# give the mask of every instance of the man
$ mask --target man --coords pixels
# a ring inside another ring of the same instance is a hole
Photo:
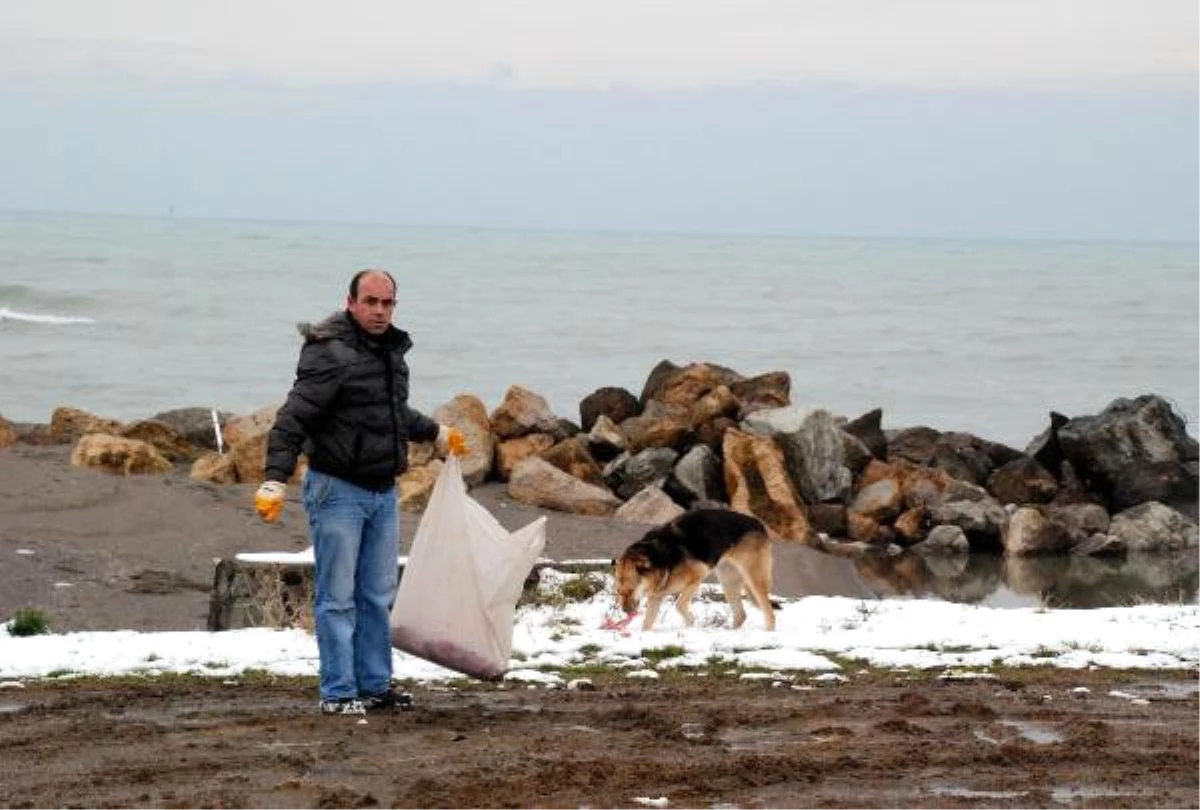
[[[369,269],[357,273],[351,281],[345,309],[314,325],[299,326],[305,341],[300,353],[294,384],[269,433],[264,482],[255,495],[256,510],[268,523],[278,519],[300,452],[306,453],[309,467],[303,482],[303,500],[308,517],[315,558],[315,625],[320,661],[319,707],[322,713],[360,715],[369,709],[410,709],[412,696],[392,688],[392,649],[390,641],[390,614],[398,584],[399,526],[395,478],[406,470],[408,441],[437,441],[439,451],[466,452],[461,432],[439,424],[408,406],[409,372],[404,357],[412,344],[408,334],[391,324],[397,297],[395,280],[386,271]]]

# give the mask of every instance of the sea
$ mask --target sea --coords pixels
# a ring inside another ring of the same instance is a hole
[[[187,406],[241,414],[282,402],[291,385],[301,341],[295,324],[318,320],[344,307],[350,276],[362,267],[386,268],[398,279],[397,325],[411,333],[412,405],[427,413],[460,394],[474,394],[491,411],[515,384],[542,395],[558,416],[579,422],[579,401],[600,387],[619,386],[637,395],[657,363],[716,362],[747,376],[782,370],[790,375],[792,404],[851,418],[881,407],[885,430],[920,425],[969,433],[1022,450],[1048,426],[1051,410],[1073,417],[1098,413],[1116,399],[1154,393],[1169,399],[1194,437],[1200,409],[1200,251],[1196,244],[853,238],[528,230],[0,212],[0,415],[13,422],[48,422],[55,407],[68,405],[124,422]],[[1082,607],[1195,600],[1200,577],[1194,552],[1180,558],[1125,563],[1055,559],[1009,563],[992,555],[972,555],[951,572],[929,570],[919,588],[901,571],[861,571],[838,594],[915,595],[1004,606],[1043,604]]]

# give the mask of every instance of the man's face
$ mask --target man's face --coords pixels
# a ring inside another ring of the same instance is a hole
[[[377,335],[383,334],[390,325],[396,302],[395,293],[392,282],[383,274],[371,273],[362,277],[359,281],[357,299],[347,297],[347,309],[360,327],[370,334]]]

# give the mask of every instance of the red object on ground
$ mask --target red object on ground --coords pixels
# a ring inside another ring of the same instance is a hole
[[[618,620],[607,616],[601,626],[601,629],[624,630],[633,620],[638,614],[635,612],[625,614],[625,617]]]

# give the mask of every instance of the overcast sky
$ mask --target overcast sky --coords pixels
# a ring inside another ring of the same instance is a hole
[[[1198,16],[1196,0],[832,0],[516,1],[440,0],[436,3],[285,0],[195,3],[190,0],[0,0],[0,208],[248,217],[388,221],[417,224],[843,234],[1196,240],[1198,218]]]

